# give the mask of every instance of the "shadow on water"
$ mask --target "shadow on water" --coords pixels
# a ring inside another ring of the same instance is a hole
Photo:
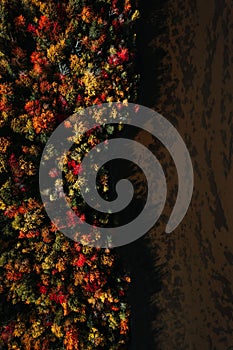
[[[160,329],[152,329],[152,324],[156,319],[158,311],[155,306],[152,306],[150,299],[153,296],[161,289],[161,267],[156,265],[156,259],[153,258],[144,237],[126,246],[116,248],[121,259],[123,267],[129,271],[132,281],[131,286],[127,294],[128,300],[131,307],[130,340],[128,350],[148,350],[156,349],[156,339]]]
[[[141,16],[136,27],[137,35],[137,64],[136,68],[141,77],[140,82],[138,98],[138,103],[151,108],[155,107],[157,102],[157,98],[159,95],[161,84],[163,84],[162,78],[163,74],[163,67],[161,66],[161,62],[165,54],[165,52],[159,47],[152,46],[152,40],[161,35],[168,30],[166,23],[166,5],[169,0],[139,0],[138,5]]]
[[[115,249],[122,263],[122,268],[126,268],[130,273],[132,281],[131,286],[128,292],[128,300],[131,306],[131,337],[128,350],[152,350],[157,348],[156,339],[160,329],[154,329],[152,324],[156,321],[158,311],[155,306],[151,304],[151,298],[155,298],[156,293],[161,289],[161,284],[162,268],[158,263],[157,259],[150,246],[148,235],[146,235],[132,243]],[[137,69],[141,76],[139,90],[138,103],[147,107],[155,107],[158,94],[161,82],[158,77],[162,74],[161,61],[164,55],[163,51],[150,45],[152,39],[166,30],[165,24],[165,17],[163,13],[166,1],[158,1],[140,0],[138,5],[141,15],[137,25]],[[117,178],[126,171],[118,165],[114,168],[114,164],[112,170],[117,172]]]

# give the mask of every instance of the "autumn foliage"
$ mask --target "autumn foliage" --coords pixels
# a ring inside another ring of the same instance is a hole
[[[60,122],[79,110],[94,104],[115,101],[135,101],[138,76],[134,72],[133,60],[135,53],[134,21],[138,18],[138,13],[131,1],[105,0],[101,1],[79,0],[49,1],[27,0],[5,0],[0,3],[0,186],[0,225],[1,229],[0,244],[0,349],[33,349],[44,350],[53,349],[80,350],[105,349],[123,349],[127,342],[129,330],[129,309],[125,297],[125,293],[130,277],[119,269],[117,259],[112,251],[94,248],[70,240],[57,230],[54,224],[49,221],[40,198],[38,186],[38,171],[41,155],[45,144],[52,132]],[[66,170],[67,182],[72,185],[81,171],[81,167],[73,157],[67,159]],[[98,134],[87,136],[87,150],[98,142]],[[104,174],[100,180],[100,189],[104,192],[108,191],[108,179]],[[51,169],[49,176],[56,181],[56,171]],[[85,214],[81,213],[80,219],[85,221]]]

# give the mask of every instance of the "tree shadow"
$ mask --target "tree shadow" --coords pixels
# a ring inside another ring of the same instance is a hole
[[[157,0],[153,1],[147,0],[139,0],[138,5],[141,16],[136,25],[137,37],[137,64],[136,68],[140,75],[140,81],[138,97],[138,103],[147,107],[152,108],[156,106],[158,96],[159,96],[161,84],[165,84],[162,80],[164,69],[161,63],[165,55],[165,52],[162,48],[152,45],[152,40],[157,37],[164,34],[168,29],[166,22],[166,6],[169,0]]]
[[[122,264],[122,268],[126,268],[129,272],[132,279],[131,286],[127,294],[129,303],[131,307],[131,332],[130,337],[129,350],[152,350],[158,347],[157,340],[161,330],[158,326],[155,330],[153,326],[156,322],[158,311],[156,303],[152,303],[152,299],[156,301],[156,296],[161,289],[161,283],[163,271],[163,266],[160,266],[154,249],[150,245],[151,243],[147,234],[134,242],[115,249],[121,260]],[[161,66],[161,62],[165,54],[162,50],[151,45],[152,40],[157,36],[163,34],[166,29],[166,15],[165,6],[168,1],[152,1],[146,0],[138,2],[138,6],[141,16],[136,26],[137,36],[137,55],[136,70],[140,75],[140,83],[138,91],[138,98],[137,103],[150,108],[155,107],[159,94],[161,83],[160,77],[162,76],[163,70]],[[118,166],[115,170],[119,173],[125,171]]]

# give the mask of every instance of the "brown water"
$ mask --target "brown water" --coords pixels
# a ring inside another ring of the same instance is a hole
[[[162,350],[205,349],[228,350],[233,349],[233,217],[232,213],[233,191],[233,169],[232,165],[233,145],[233,1],[213,0],[171,0],[166,2],[141,2],[144,26],[140,35],[141,51],[142,85],[140,96],[141,103],[158,111],[175,125],[189,148],[193,163],[195,175],[195,187],[191,205],[185,218],[178,228],[170,235],[163,234],[167,218],[162,219],[146,237],[125,248],[126,259],[133,272],[133,289],[131,295],[133,306],[132,338],[131,349],[149,350],[157,348]],[[168,174],[169,190],[177,183],[176,174],[172,171]],[[162,290],[157,290],[160,284],[156,268],[163,264]],[[165,213],[169,215],[174,199],[174,191],[167,206]],[[169,159],[165,155],[165,167],[169,166]],[[162,326],[160,332],[155,331]],[[160,70],[159,76],[155,75]]]

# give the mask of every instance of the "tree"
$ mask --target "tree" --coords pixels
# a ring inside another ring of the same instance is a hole
[[[130,2],[112,1],[54,1],[15,0],[1,2],[0,103],[0,170],[1,174],[0,195],[1,248],[0,259],[0,291],[1,295],[0,340],[2,349],[88,349],[101,348],[116,349],[124,347],[127,341],[129,322],[129,309],[124,297],[125,291],[130,279],[124,272],[119,272],[116,255],[108,250],[95,249],[85,245],[86,242],[74,242],[65,237],[47,217],[41,202],[38,185],[38,171],[41,155],[46,142],[56,126],[68,116],[88,106],[114,100],[123,101],[136,96],[135,72],[129,62],[134,49],[132,17],[134,10]],[[73,179],[79,172],[79,164],[72,158],[66,164],[66,177],[69,189]],[[86,135],[86,151],[98,141],[98,135],[92,138]],[[107,185],[103,175],[99,182],[102,192],[106,192]],[[50,178],[56,180],[56,171],[51,168]],[[85,219],[85,214],[81,213],[81,218]],[[129,54],[123,56],[122,50]],[[109,37],[109,27],[112,33]]]

